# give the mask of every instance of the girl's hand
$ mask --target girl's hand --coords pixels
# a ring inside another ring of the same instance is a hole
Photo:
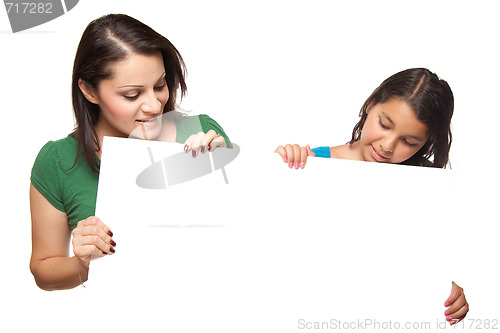
[[[219,135],[213,130],[209,130],[206,134],[200,131],[196,134],[191,135],[185,142],[184,151],[187,152],[192,151],[193,158],[199,154],[199,152],[204,153],[207,151],[212,152],[218,147],[222,148],[226,148],[226,143],[223,137]]]
[[[292,145],[288,144],[284,146],[279,146],[275,151],[275,153],[278,153],[282,158],[285,163],[288,163],[289,168],[295,167],[295,169],[302,168],[304,168],[307,160],[307,156],[316,156],[314,152],[311,149],[309,145],[302,147],[296,144]]]
[[[91,258],[96,257],[101,257],[105,255],[115,253],[114,247],[116,244],[112,239],[113,234],[111,231],[99,218],[92,216],[78,222],[77,227],[72,232],[72,241],[73,251],[75,255],[83,264],[87,269],[89,266]]]
[[[449,308],[445,312],[446,320],[452,325],[453,325],[462,320],[466,315],[469,310],[469,306],[465,297],[464,293],[463,288],[459,287],[455,282],[452,282],[452,287],[450,295],[446,301],[444,305]]]

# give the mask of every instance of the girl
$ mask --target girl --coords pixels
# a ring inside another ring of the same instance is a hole
[[[77,129],[67,137],[54,142],[50,141],[40,151],[32,168],[30,191],[30,201],[32,225],[32,252],[30,268],[37,284],[42,289],[49,290],[73,288],[87,280],[90,258],[114,254],[116,245],[111,231],[99,218],[94,216],[102,142],[104,136],[128,137],[135,128],[150,126],[158,116],[167,113],[177,115],[170,118],[169,135],[177,142],[184,143],[186,152],[192,151],[193,155],[220,147],[231,146],[230,141],[220,126],[206,115],[187,117],[175,111],[177,92],[180,88],[180,99],[186,94],[185,65],[178,51],[168,40],[146,25],[126,15],[107,15],[91,22],[83,33],[75,58],[72,83],[72,97]],[[71,235],[74,256],[70,257],[68,252]],[[201,132],[192,131],[196,128],[202,128]]]
[[[454,105],[453,93],[446,81],[439,79],[437,75],[424,68],[416,68],[402,71],[388,78],[370,95],[361,108],[359,121],[354,128],[350,142],[343,145],[332,147],[319,147],[311,150],[309,146],[301,147],[294,145],[279,146],[276,151],[291,168],[304,167],[308,156],[327,157],[356,160],[445,168],[448,162],[448,158],[452,137],[450,126]],[[429,161],[432,156],[434,161]]]
[[[370,95],[361,108],[359,121],[354,128],[351,140],[346,144],[333,147],[320,147],[312,149],[308,146],[291,145],[279,146],[276,151],[290,168],[304,168],[308,156],[346,159],[364,161],[445,168],[448,163],[449,152],[452,139],[450,125],[454,107],[453,94],[447,82],[441,79],[435,74],[424,68],[414,68],[405,70],[395,74],[387,79]],[[446,318],[452,325],[463,319],[468,311],[468,305],[462,288],[453,282],[451,294],[444,304],[448,308],[445,312]]]

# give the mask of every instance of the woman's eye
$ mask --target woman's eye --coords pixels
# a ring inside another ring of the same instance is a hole
[[[166,82],[164,82],[164,83],[158,86],[154,87],[155,90],[161,90],[166,86]]]
[[[134,95],[124,95],[125,98],[131,100],[135,100],[139,97],[139,93],[138,93]]]

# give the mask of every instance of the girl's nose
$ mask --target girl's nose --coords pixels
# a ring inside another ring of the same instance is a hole
[[[391,137],[387,137],[382,141],[381,142],[381,147],[385,152],[392,153],[394,150],[396,143],[396,138]]]

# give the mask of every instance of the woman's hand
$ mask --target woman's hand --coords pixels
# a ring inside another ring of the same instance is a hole
[[[90,266],[90,260],[94,257],[101,257],[105,255],[115,253],[114,247],[116,244],[112,238],[113,234],[111,231],[99,218],[92,216],[78,222],[77,227],[72,232],[72,241],[73,251],[75,255],[83,264],[87,268]]]
[[[295,167],[295,169],[302,168],[304,168],[307,160],[307,156],[316,156],[314,152],[311,149],[309,145],[302,147],[296,144],[292,145],[288,144],[284,146],[279,146],[275,151],[275,153],[278,153],[282,158],[285,163],[288,163],[289,168]]]
[[[463,288],[459,287],[455,282],[452,282],[452,287],[450,295],[446,301],[444,305],[449,308],[445,312],[446,320],[452,325],[453,325],[462,320],[466,315],[469,310],[469,306],[465,297],[464,293]]]
[[[209,130],[207,133],[201,132],[192,135],[185,141],[184,151],[187,152],[191,151],[194,158],[200,153],[204,153],[207,151],[212,152],[218,147],[222,148],[226,148],[226,143],[223,137],[219,135],[213,130]]]

